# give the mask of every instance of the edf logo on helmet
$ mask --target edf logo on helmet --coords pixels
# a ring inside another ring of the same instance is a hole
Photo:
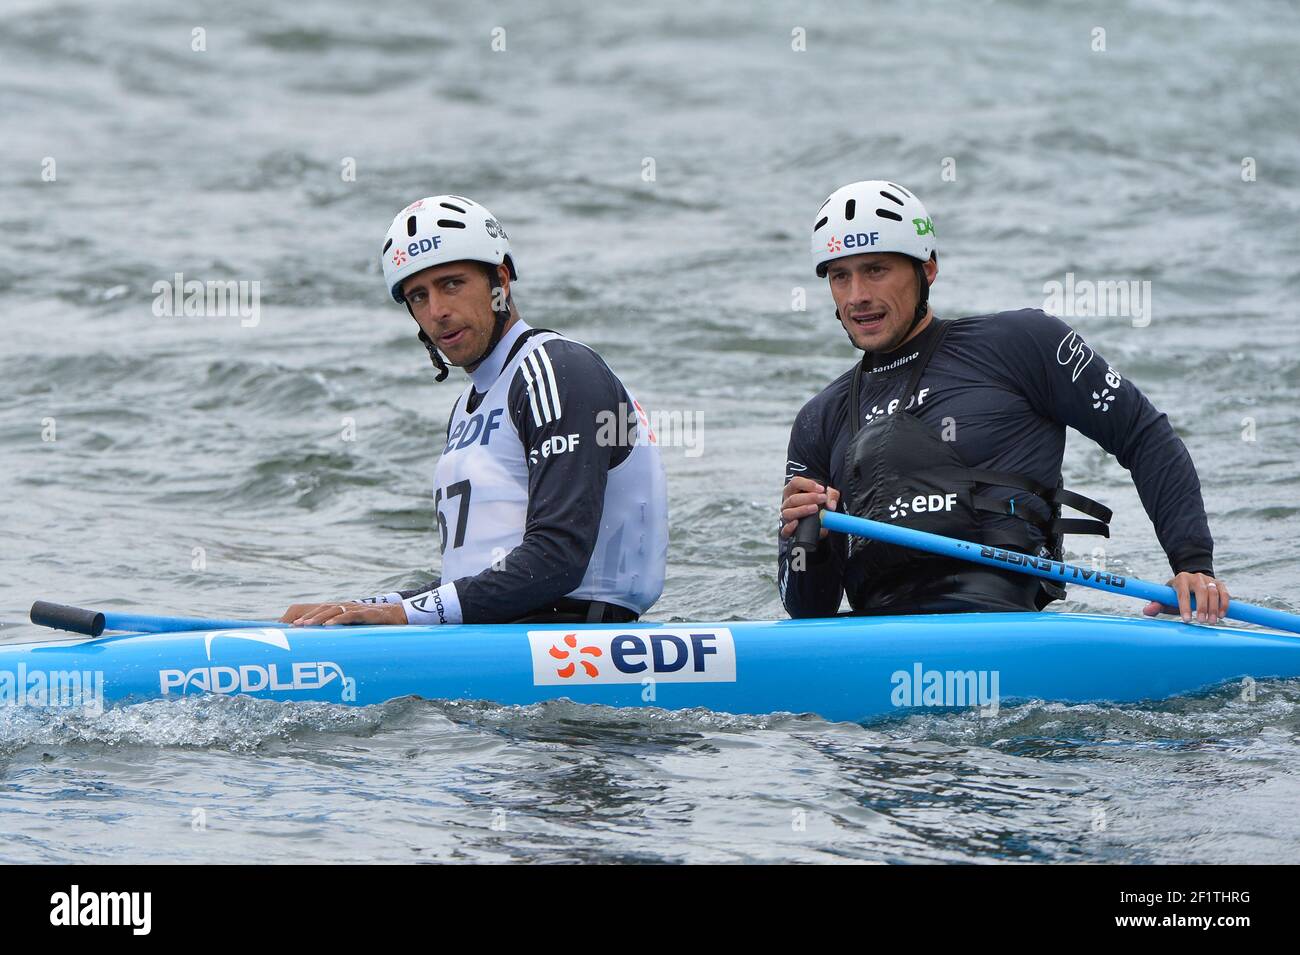
[[[400,248],[394,255],[393,262],[397,265],[403,265],[408,257],[413,258],[417,256],[440,248],[441,244],[441,235],[436,235],[411,242],[406,248],[406,256]]]
[[[831,252],[838,252],[850,248],[858,248],[873,247],[879,242],[880,232],[869,232],[845,233],[842,240],[832,234],[827,243],[827,250]],[[929,218],[916,218],[912,220],[917,236],[935,235],[932,222]]]
[[[837,236],[832,236],[827,243],[828,251],[835,252],[845,248],[862,248],[874,246],[879,240],[879,232],[846,233],[841,241]]]

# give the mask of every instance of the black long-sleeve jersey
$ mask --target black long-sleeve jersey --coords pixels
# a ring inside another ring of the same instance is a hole
[[[1174,572],[1212,573],[1212,542],[1196,472],[1186,448],[1163,413],[1064,322],[1035,308],[959,319],[953,323],[922,376],[912,414],[949,442],[968,467],[1021,473],[1051,488],[1060,480],[1067,425],[1090,437],[1128,469]],[[840,490],[845,489],[845,449],[850,437],[847,414],[851,369],[803,406],[790,433],[786,481],[799,474]],[[778,580],[784,606],[792,617],[834,616],[841,605],[846,548],[844,535],[831,534],[804,570],[791,571],[791,538],[779,542]],[[911,365],[937,330],[934,322],[894,352],[872,356],[871,371],[862,378],[862,422],[899,411]],[[1037,544],[1042,542],[1041,530],[1030,528]]]

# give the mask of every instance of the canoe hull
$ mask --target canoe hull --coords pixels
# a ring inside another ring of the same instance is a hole
[[[1071,702],[1127,702],[1165,698],[1233,680],[1300,676],[1300,636],[1197,626],[1138,618],[1044,613],[941,615],[758,622],[610,625],[272,628],[129,635],[60,643],[0,645],[0,704],[36,706],[113,703],[209,693],[367,705],[405,696],[528,704],[560,698],[619,707],[703,708],[730,713],[812,712],[830,720],[865,721],[916,706],[962,707],[1025,699]],[[79,700],[67,692],[75,677],[82,689]]]

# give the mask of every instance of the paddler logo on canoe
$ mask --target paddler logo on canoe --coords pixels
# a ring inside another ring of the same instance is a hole
[[[303,691],[321,690],[338,680],[340,685],[340,700],[355,699],[355,681],[348,677],[337,663],[326,661],[295,661],[285,666],[277,663],[203,666],[186,669],[159,669],[160,692],[163,696],[186,695],[191,691],[228,695],[244,693]],[[287,635],[281,630],[270,628],[243,628],[208,632],[204,638],[205,656],[211,662],[213,642],[218,638],[233,638],[265,644],[284,651],[290,651]]]

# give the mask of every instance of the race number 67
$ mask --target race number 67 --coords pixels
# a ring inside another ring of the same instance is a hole
[[[459,502],[455,537],[452,547],[460,547],[464,543],[471,496],[471,485],[469,480],[463,480],[450,485],[446,489],[446,498],[449,502],[454,498],[459,498]],[[443,489],[436,489],[435,502],[440,538],[440,553],[445,553],[448,537],[447,521],[440,508],[444,494]]]

